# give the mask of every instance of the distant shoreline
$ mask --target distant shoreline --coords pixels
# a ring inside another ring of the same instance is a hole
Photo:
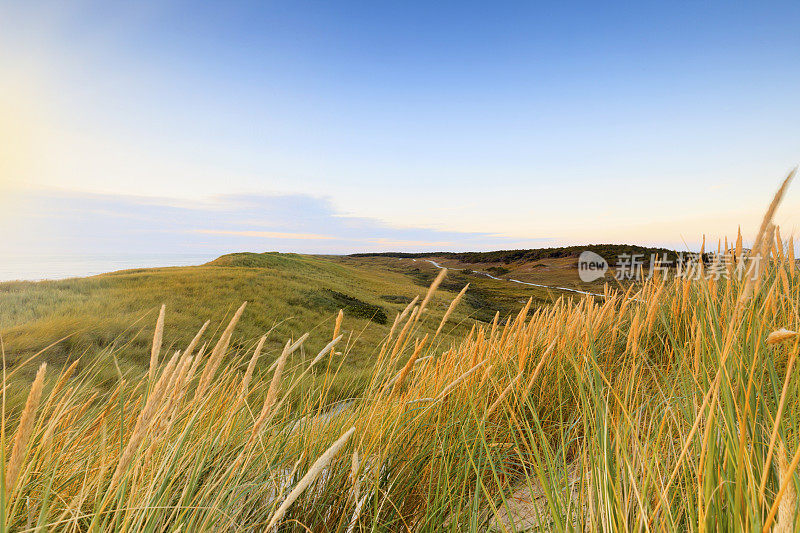
[[[91,276],[122,270],[141,268],[151,268],[181,266],[194,266],[213,260],[218,254],[199,255],[195,254],[132,254],[120,255],[102,254],[104,255],[64,256],[49,256],[45,255],[5,258],[0,262],[0,282],[58,280]]]

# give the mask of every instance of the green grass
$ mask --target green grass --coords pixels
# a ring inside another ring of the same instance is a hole
[[[117,379],[118,366],[125,372],[143,371],[148,364],[153,322],[162,303],[168,307],[165,336],[169,341],[168,349],[180,349],[186,346],[206,319],[211,321],[210,331],[217,331],[243,301],[248,301],[247,313],[240,323],[234,349],[251,350],[260,336],[270,331],[263,361],[268,364],[278,355],[286,339],[329,328],[337,311],[342,308],[348,323],[347,340],[350,356],[344,364],[344,373],[353,378],[341,395],[355,393],[364,386],[380,340],[387,335],[394,319],[413,297],[423,293],[437,271],[430,265],[415,273],[389,269],[379,262],[361,261],[357,264],[344,258],[272,253],[243,253],[227,255],[201,266],[128,270],[91,277],[56,281],[0,283],[0,331],[8,364],[12,367],[55,342],[42,356],[52,366],[62,366],[82,355],[110,349],[119,355],[96,367],[96,382],[107,387]],[[446,335],[462,335],[473,323],[471,317],[490,321],[497,309],[507,313],[527,298],[525,290],[509,291],[499,283],[492,293],[475,286],[467,298],[467,305],[458,310]],[[469,280],[455,273],[443,286],[444,295],[434,297],[432,309],[442,311],[447,291],[457,293]],[[304,349],[313,354],[328,341],[314,334]]]

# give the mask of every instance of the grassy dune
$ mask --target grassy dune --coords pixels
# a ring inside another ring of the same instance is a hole
[[[147,371],[153,324],[162,304],[166,304],[165,351],[186,346],[206,319],[210,321],[208,333],[218,332],[243,301],[248,301],[248,309],[239,324],[231,348],[243,351],[252,350],[261,336],[269,330],[262,361],[271,362],[279,355],[286,339],[312,333],[302,352],[315,353],[329,341],[314,333],[320,329],[329,330],[339,309],[347,316],[347,343],[349,354],[343,369],[354,378],[343,393],[353,393],[369,379],[369,363],[376,355],[379,342],[388,333],[393,317],[414,297],[424,293],[427,284],[399,272],[393,272],[378,266],[345,264],[334,258],[273,253],[243,254],[224,256],[203,266],[131,270],[91,277],[56,281],[0,283],[0,334],[5,348],[7,364],[12,367],[56,342],[37,357],[60,369],[84,355],[102,352],[105,356],[94,365],[94,382],[104,387],[115,387],[120,371],[126,376]],[[476,310],[469,306],[459,309],[444,336],[465,334],[469,326],[461,323]],[[431,307],[440,313],[447,304],[445,295],[436,295]],[[33,378],[33,368],[24,369]]]
[[[340,397],[358,396],[370,381],[371,367],[381,341],[391,329],[391,321],[414,297],[422,294],[440,271],[428,263],[400,263],[396,259],[266,253],[240,253],[227,255],[201,266],[127,270],[97,276],[56,281],[0,283],[0,335],[10,368],[44,350],[37,358],[46,361],[54,371],[85,355],[104,353],[93,366],[95,385],[106,390],[115,386],[120,374],[127,378],[148,371],[152,326],[162,304],[166,305],[165,350],[186,346],[206,319],[210,322],[208,333],[219,332],[242,301],[248,301],[248,311],[238,325],[232,348],[243,351],[252,350],[263,333],[269,332],[257,371],[277,358],[286,339],[312,332],[300,355],[317,352],[327,342],[313,332],[330,327],[339,309],[343,310],[346,321],[348,356],[333,387]],[[452,270],[433,297],[430,312],[443,313],[450,300],[469,282],[470,290],[442,333],[438,343],[465,335],[476,319],[489,323],[499,311],[504,319],[532,297],[535,305],[552,302],[558,296],[544,289],[525,287]],[[35,369],[27,366],[21,371],[32,380]],[[25,390],[12,387],[17,401]]]
[[[29,392],[24,409],[4,408],[2,434],[5,471],[0,488],[1,525],[15,530],[124,531],[474,531],[495,530],[790,531],[796,530],[800,416],[798,372],[800,277],[788,248],[776,237],[769,212],[754,249],[771,259],[740,280],[652,280],[625,293],[609,291],[606,298],[561,299],[549,306],[524,306],[507,322],[480,323],[457,338],[436,336],[448,304],[424,311],[432,291],[389,318],[389,332],[377,344],[366,387],[359,397],[343,404],[330,386],[342,377],[342,363],[356,348],[339,337],[350,327],[347,317],[314,330],[306,342],[322,348],[306,356],[283,335],[281,354],[268,372],[250,373],[259,364],[257,351],[236,341],[252,307],[216,334],[206,351],[170,340],[170,327],[156,327],[147,374],[125,376],[106,392],[91,386],[95,370],[110,354],[88,354],[80,366],[54,372],[39,366],[42,355],[5,373],[6,390],[23,382]],[[34,383],[24,369],[38,369]]]

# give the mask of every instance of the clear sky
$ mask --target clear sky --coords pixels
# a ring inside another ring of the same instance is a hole
[[[488,249],[607,242],[696,246],[703,232],[712,238],[734,234],[739,222],[748,237],[781,178],[800,161],[800,3],[794,2],[271,2],[49,2],[0,0],[0,236],[7,254],[141,250],[212,253],[239,250],[288,250],[333,253],[372,250]],[[779,215],[786,235],[800,225],[800,182]]]

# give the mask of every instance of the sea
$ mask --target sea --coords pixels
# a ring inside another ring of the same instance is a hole
[[[0,282],[20,280],[31,281],[52,280],[91,276],[104,273],[130,269],[160,267],[200,265],[216,258],[218,254],[203,255],[189,254],[177,254],[125,255],[110,254],[106,255],[63,255],[51,256],[47,255],[0,257]]]

